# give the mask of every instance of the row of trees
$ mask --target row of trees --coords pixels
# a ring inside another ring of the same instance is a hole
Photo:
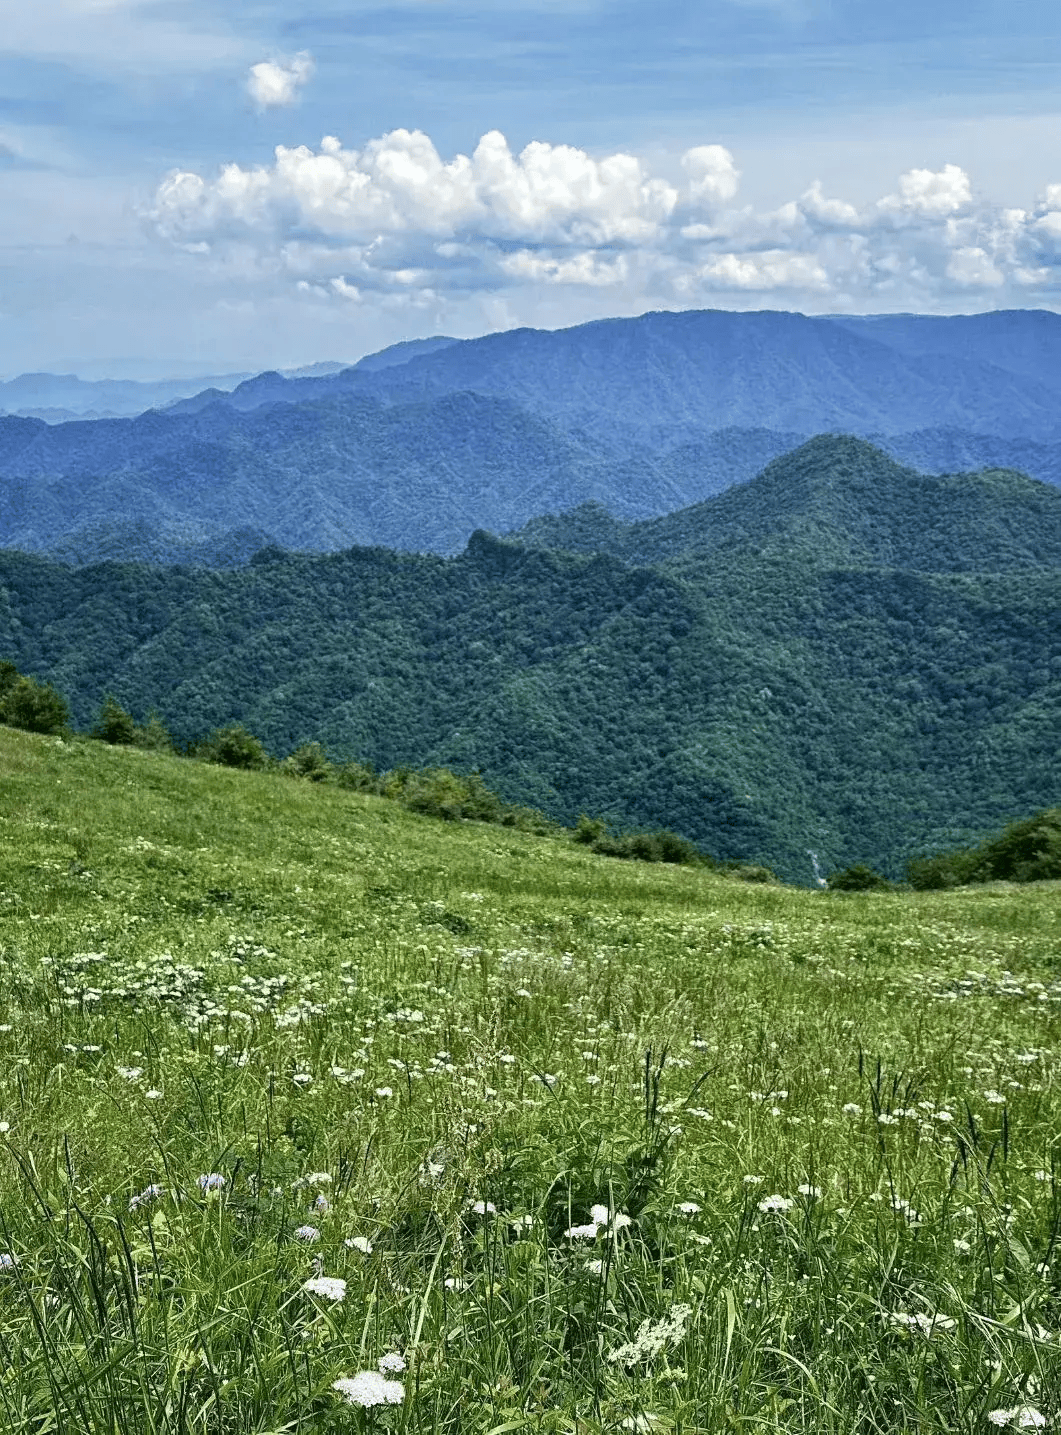
[[[270,754],[261,740],[240,724],[230,724],[183,748],[188,757],[238,769],[272,771],[316,783],[327,783],[392,799],[417,812],[448,820],[473,820],[540,833],[565,830],[536,808],[508,803],[487,787],[478,773],[460,774],[444,767],[417,769],[406,765],[378,774],[369,763],[332,763],[320,742],[303,743],[282,760]],[[995,880],[1023,882],[1061,878],[1061,808],[1051,808],[1008,826],[1001,834],[974,847],[914,859],[906,865],[907,883],[916,890],[936,890]],[[575,842],[601,855],[648,862],[706,866],[719,870],[720,864],[687,839],[670,831],[616,832],[602,819],[581,815],[572,835]],[[65,698],[52,686],[20,673],[14,663],[0,660],[0,722],[37,733],[62,735],[69,730],[70,710]],[[156,713],[140,724],[112,696],[106,697],[88,735],[109,744],[175,752],[181,751]],[[896,885],[864,863],[831,874],[827,886],[834,891],[896,890]],[[767,867],[728,862],[720,869],[743,880],[767,883],[778,880]]]

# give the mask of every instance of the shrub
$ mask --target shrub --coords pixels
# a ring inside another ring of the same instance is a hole
[[[41,684],[31,677],[16,676],[15,680],[6,682],[0,702],[0,718],[8,725],[39,733],[56,734],[64,731],[69,721],[69,707],[64,698],[49,684]]]
[[[156,712],[152,711],[148,715],[146,721],[134,730],[134,745],[148,750],[165,751],[175,751],[175,745],[168,730]]]
[[[604,820],[581,814],[573,834],[573,841],[588,847],[597,854],[638,861],[690,865],[714,865],[713,860],[704,854],[690,841],[672,832],[665,830],[617,835],[611,834]]]
[[[204,761],[241,769],[262,769],[268,764],[268,756],[261,741],[239,724],[232,724],[213,732],[194,749],[194,755]]]
[[[854,864],[831,875],[828,879],[828,889],[839,891],[855,891],[894,890],[893,885],[889,880],[866,864]]]
[[[282,765],[282,769],[292,775],[314,782],[327,781],[332,774],[333,769],[326,756],[323,746],[318,742],[311,742],[302,745],[286,758]]]
[[[755,864],[736,864],[726,869],[726,875],[741,881],[764,884],[775,884],[779,882],[775,873],[769,868],[763,865]]]
[[[90,733],[91,737],[113,745],[133,745],[136,740],[136,725],[133,718],[111,695],[105,697],[95,724]]]
[[[1026,819],[1011,824],[1000,834],[973,848],[911,860],[907,866],[907,875],[912,886],[919,890],[938,890],[971,883],[1004,880],[1020,883],[1061,878],[1061,808],[1052,808],[1041,811]]]
[[[350,790],[376,792],[380,783],[372,766],[353,761],[335,767],[335,780],[340,787]]]

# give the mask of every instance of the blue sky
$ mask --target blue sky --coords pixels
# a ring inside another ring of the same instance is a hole
[[[251,369],[355,356],[398,339],[437,331],[466,335],[519,323],[553,326],[607,314],[680,307],[959,311],[1061,304],[1061,7],[1036,0],[897,0],[886,6],[842,0],[661,0],[657,3],[406,0],[389,5],[277,0],[43,0],[6,17],[0,91],[0,376],[40,367],[128,377]]]

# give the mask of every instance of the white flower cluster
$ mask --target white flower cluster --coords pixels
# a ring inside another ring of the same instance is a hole
[[[383,1405],[397,1405],[403,1403],[405,1391],[403,1382],[388,1378],[392,1374],[400,1373],[405,1370],[405,1360],[400,1354],[393,1352],[385,1355],[378,1361],[378,1370],[362,1370],[352,1377],[341,1377],[334,1382],[332,1387],[348,1404],[365,1408]]]
[[[632,1225],[632,1217],[620,1212],[610,1212],[606,1205],[598,1204],[591,1207],[590,1222],[580,1225],[573,1225],[565,1231],[565,1238],[572,1240],[594,1240],[602,1230],[610,1229],[613,1234]]]
[[[666,1317],[655,1323],[647,1318],[640,1326],[634,1340],[609,1352],[608,1359],[613,1362],[631,1366],[645,1359],[652,1360],[662,1352],[668,1345],[675,1346],[684,1338],[693,1309],[687,1304],[673,1304]]]

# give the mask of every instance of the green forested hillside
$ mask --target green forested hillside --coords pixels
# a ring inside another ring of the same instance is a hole
[[[140,717],[154,706],[179,738],[190,741],[223,722],[241,720],[278,754],[317,738],[335,754],[389,767],[403,763],[478,768],[501,793],[571,822],[583,809],[627,825],[673,828],[720,857],[763,861],[796,881],[810,878],[810,848],[826,868],[864,861],[896,874],[910,855],[970,842],[1061,797],[1061,526],[1061,494],[1012,474],[928,482],[851,440],[818,440],[747,485],[671,520],[665,544],[619,549],[637,559],[548,551],[479,534],[455,560],[360,548],[321,558],[264,551],[245,569],[226,573],[111,565],[74,569],[19,554],[0,557],[0,653],[68,694],[78,723],[87,726],[107,691]]]

